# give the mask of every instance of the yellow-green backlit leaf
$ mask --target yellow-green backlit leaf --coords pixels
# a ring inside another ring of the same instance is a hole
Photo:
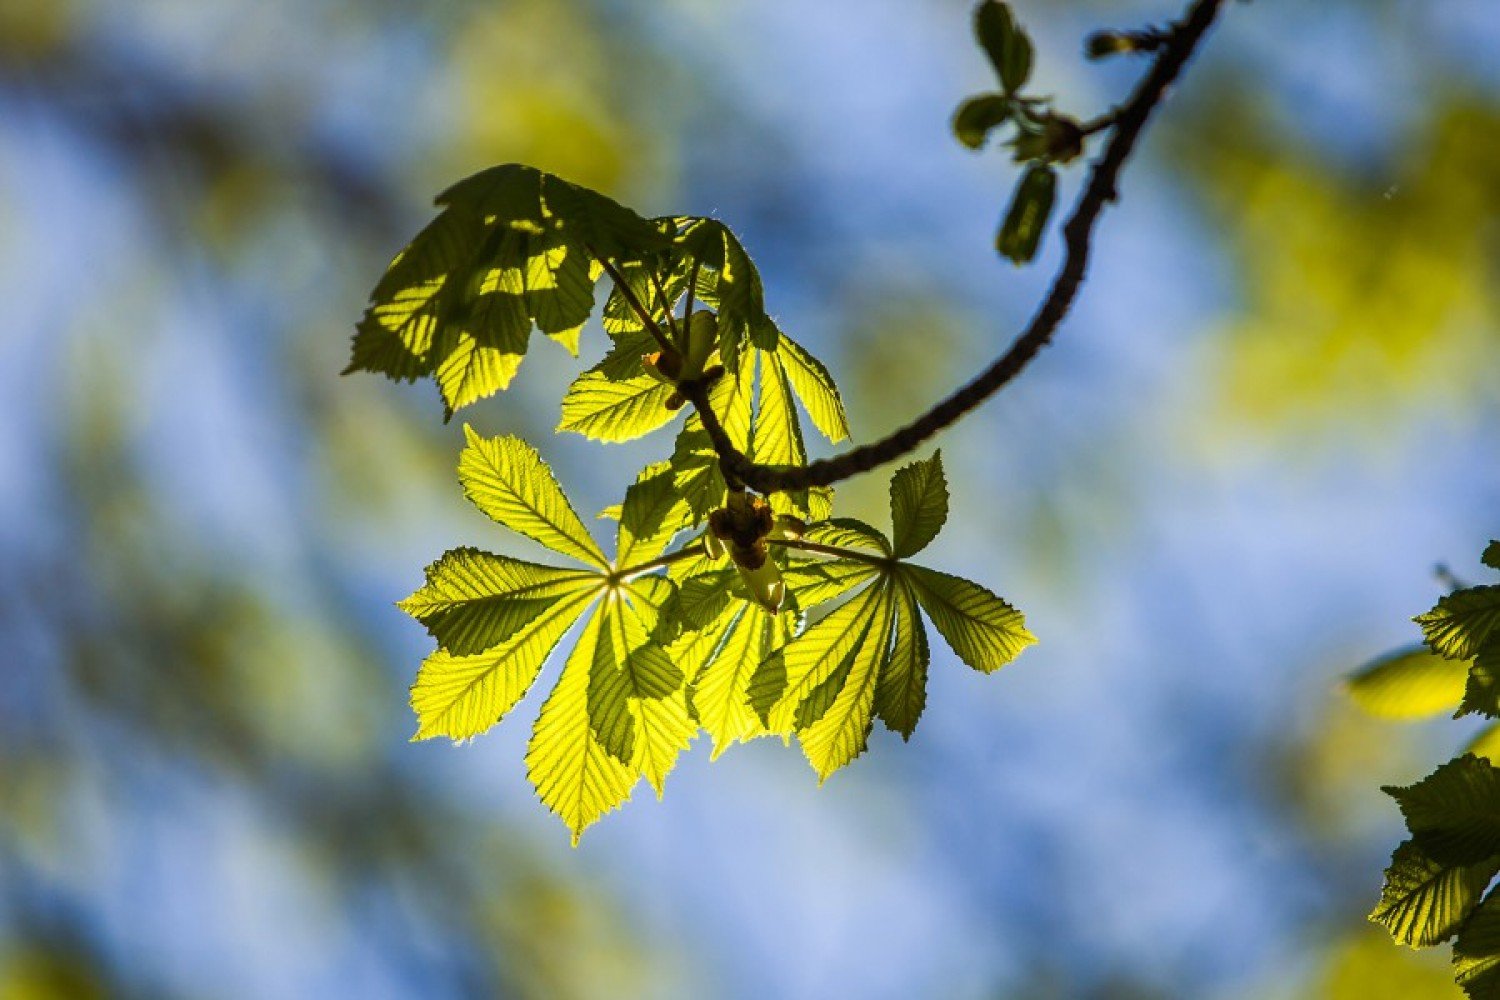
[[[838,547],[864,549],[883,555],[891,555],[891,547],[883,532],[858,519],[840,517],[809,525],[805,536],[807,540]]]
[[[459,477],[466,495],[480,510],[495,521],[534,540],[553,551],[605,569],[609,563],[559,487],[551,471],[534,448],[516,436],[484,438],[466,424],[465,431],[467,443],[460,456]]]
[[[411,705],[419,720],[415,741],[446,735],[457,742],[477,736],[496,724],[519,701],[534,682],[548,656],[594,596],[591,591],[549,601],[542,610],[515,631],[504,642],[476,655],[458,655],[439,649],[423,662],[410,694]]]
[[[879,568],[865,561],[835,559],[826,561],[802,563],[786,568],[782,573],[784,582],[798,609],[806,611],[820,604],[836,599],[879,573]]]
[[[831,676],[847,668],[869,628],[872,619],[881,602],[879,583],[866,588],[764,661],[757,669],[749,687],[749,702],[773,733],[791,732],[803,702]]]
[[[477,653],[499,644],[556,600],[599,585],[599,578],[594,573],[543,566],[470,548],[452,550],[426,569],[427,583],[398,606],[423,624],[442,648],[456,655]]]
[[[563,400],[558,431],[572,431],[594,440],[609,442],[623,442],[638,438],[669,423],[679,412],[667,408],[667,402],[674,392],[672,387],[646,374],[619,381],[613,380],[596,368],[583,373],[573,382]]]
[[[940,531],[947,519],[949,502],[946,480],[941,460],[941,452],[937,450],[929,460],[916,462],[899,469],[890,481],[890,502],[892,518],[892,550],[897,558],[907,558],[925,548]]]
[[[824,436],[835,444],[849,437],[849,428],[843,403],[836,386],[826,367],[803,347],[783,334],[775,354],[778,363],[782,368],[813,423]]]
[[[639,775],[638,770],[620,762],[601,745],[593,733],[588,708],[591,669],[601,626],[601,616],[595,614],[584,629],[566,663],[560,679],[543,706],[533,730],[526,757],[527,772],[542,802],[569,826],[575,846],[583,830],[627,799]]]
[[[1416,719],[1453,710],[1462,699],[1468,672],[1465,664],[1440,657],[1422,646],[1401,650],[1378,659],[1348,678],[1346,685],[1349,695],[1364,711],[1379,717],[1393,719]]]
[[[595,276],[594,265],[580,246],[570,244],[556,232],[530,240],[524,274],[526,307],[539,329],[577,356],[580,331],[593,310]]]
[[[689,523],[693,514],[675,488],[675,479],[670,463],[662,462],[646,468],[626,493],[626,498],[621,507],[615,561],[618,567],[627,567],[659,556],[677,533]]]
[[[1469,866],[1444,866],[1427,857],[1413,841],[1407,840],[1397,848],[1385,873],[1385,883],[1380,900],[1368,919],[1385,927],[1397,942],[1412,947],[1426,947],[1439,943],[1454,934],[1477,904],[1490,880],[1500,866],[1500,859]]]
[[[798,738],[804,753],[818,775],[820,783],[864,751],[872,725],[878,678],[889,650],[890,631],[895,609],[891,593],[891,582],[887,580],[872,586],[874,604],[864,636],[844,668],[829,679],[843,675],[832,703],[804,728],[799,728]]]
[[[903,565],[900,570],[912,586],[919,603],[952,649],[966,664],[983,672],[991,672],[1008,663],[1037,640],[1026,628],[1022,614],[997,596],[974,582],[922,567]]]
[[[748,701],[750,683],[759,664],[790,637],[788,617],[770,614],[754,604],[736,600],[716,631],[716,640],[708,655],[699,654],[704,662],[697,672],[692,693],[692,703],[700,723],[713,740],[712,758],[717,758],[729,745],[770,734]]]
[[[926,630],[909,583],[898,576],[893,583],[895,611],[892,646],[889,662],[881,670],[876,690],[875,713],[889,728],[909,740],[925,707],[930,651]]]
[[[680,690],[684,682],[683,672],[668,658],[664,649],[650,639],[651,628],[642,618],[640,610],[617,593],[607,596],[596,616],[600,621],[591,672],[588,709],[598,742],[622,762],[630,762],[635,754],[636,732],[630,700],[664,698]]]
[[[1500,585],[1486,585],[1459,590],[1443,597],[1431,611],[1414,619],[1422,628],[1426,641],[1433,650],[1448,658],[1462,660],[1474,657],[1492,636],[1500,632]]]

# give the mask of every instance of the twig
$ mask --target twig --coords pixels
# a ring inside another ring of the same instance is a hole
[[[675,350],[638,298],[621,272],[610,260],[601,256],[591,245],[587,247],[588,252],[598,260],[635,313],[663,350],[669,352]]]
[[[829,485],[862,473],[904,455],[969,413],[1017,376],[1045,346],[1068,313],[1086,273],[1094,228],[1106,204],[1116,199],[1118,178],[1144,127],[1218,15],[1225,0],[1194,0],[1183,19],[1167,30],[1164,43],[1143,80],[1114,116],[1112,135],[1090,173],[1085,187],[1063,229],[1066,256],[1047,294],[1025,330],[989,368],[909,424],[883,439],[804,466],[769,466],[752,462],[733,445],[708,408],[706,386],[686,383],[678,388],[699,412],[721,460],[726,478],[765,493]]]

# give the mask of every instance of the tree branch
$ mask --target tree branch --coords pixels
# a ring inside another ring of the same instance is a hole
[[[1194,0],[1181,20],[1168,28],[1150,69],[1127,101],[1113,114],[1112,133],[1063,229],[1065,257],[1050,289],[1025,330],[989,368],[908,425],[877,441],[804,466],[771,466],[754,463],[735,447],[708,406],[707,385],[683,382],[678,391],[698,409],[731,485],[742,483],[763,493],[830,485],[899,458],[972,411],[1018,375],[1049,341],[1073,304],[1086,273],[1094,228],[1107,203],[1116,199],[1118,177],[1149,120],[1215,20],[1226,0]]]

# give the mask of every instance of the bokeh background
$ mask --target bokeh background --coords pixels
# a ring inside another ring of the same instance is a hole
[[[435,389],[338,375],[367,290],[449,181],[495,162],[527,161],[604,190],[647,213],[714,214],[739,228],[765,274],[772,311],[834,368],[862,439],[894,428],[999,350],[1025,318],[1057,258],[1055,237],[1037,267],[1016,271],[989,250],[1014,171],[1002,153],[969,154],[946,131],[953,105],[990,81],[961,0],[440,0],[10,0],[0,4],[0,997],[787,997],[1412,998],[1453,996],[1442,955],[1397,950],[1364,921],[1401,823],[1377,784],[1415,779],[1472,735],[1461,722],[1402,727],[1363,718],[1339,697],[1339,675],[1416,635],[1408,620],[1442,592],[1433,564],[1477,580],[1479,551],[1500,526],[1500,12],[1490,0],[1267,0],[1233,5],[1129,170],[1082,301],[1055,344],[1016,385],[942,439],[955,508],[931,561],[989,584],[1024,609],[1041,644],[990,678],[937,651],[926,717],[909,746],[879,731],[868,754],[821,789],[797,752],[763,740],[710,763],[701,740],[679,766],[663,803],[642,790],[576,848],[529,791],[521,759],[538,691],[501,727],[467,747],[413,743],[405,692],[428,641],[394,606],[445,547],[513,544],[462,502],[453,475],[461,431],[442,424]],[[538,441],[581,508],[598,511],[668,440],[610,447],[552,435],[560,394],[580,363],[538,341],[514,389],[473,409],[476,426]],[[1078,54],[1088,29],[1165,20],[1176,2],[1016,2],[1039,44],[1039,87],[1082,116],[1122,96],[1141,64],[1087,65]],[[884,523],[884,474],[843,488],[842,512]]]

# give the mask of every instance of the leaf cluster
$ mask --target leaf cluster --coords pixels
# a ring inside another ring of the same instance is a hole
[[[1394,852],[1381,898],[1370,918],[1385,927],[1397,941],[1414,947],[1431,946],[1453,938],[1454,978],[1472,999],[1500,996],[1500,885],[1488,889],[1500,869],[1500,770],[1490,760],[1500,742],[1500,723],[1493,723],[1463,753],[1414,785],[1384,789],[1398,802],[1410,835]],[[1372,713],[1394,718],[1412,718],[1452,709],[1457,717],[1473,713],[1500,720],[1500,584],[1460,588],[1441,598],[1432,610],[1414,619],[1423,631],[1425,646],[1390,655],[1350,679],[1349,689],[1356,701]],[[1485,565],[1500,571],[1500,542],[1491,541],[1482,558]]]
[[[410,693],[420,739],[446,737],[461,743],[486,731],[517,706],[570,630],[576,639],[534,724],[525,764],[539,796],[577,835],[625,800],[643,776],[659,795],[678,756],[701,731],[711,736],[715,757],[733,743],[771,735],[797,740],[821,781],[863,752],[875,719],[909,739],[924,708],[930,649],[923,613],[965,663],[986,673],[1004,665],[1034,641],[1019,612],[978,584],[906,561],[926,547],[946,521],[948,497],[940,455],[899,470],[891,480],[892,533],[847,518],[817,522],[773,553],[792,598],[784,610],[770,611],[736,580],[735,566],[710,555],[688,504],[675,492],[669,464],[650,465],[628,490],[618,512],[614,559],[607,558],[534,448],[517,437],[486,438],[468,427],[458,475],[466,495],[486,516],[567,559],[565,566],[544,565],[470,548],[453,549],[429,566],[425,585],[400,604],[429,630],[438,647],[423,663]],[[662,554],[679,534],[690,540],[672,554]]]
[[[710,734],[715,756],[733,743],[771,735],[797,742],[821,781],[862,753],[876,720],[909,739],[925,707],[930,623],[964,663],[985,673],[998,669],[1034,641],[1018,611],[983,586],[913,562],[946,523],[949,493],[940,453],[901,468],[891,479],[891,531],[835,515],[831,487],[771,488],[796,476],[762,478],[765,496],[748,491],[736,469],[798,470],[809,466],[804,420],[835,444],[850,436],[843,401],[828,369],[771,318],[760,274],[738,235],[717,219],[672,215],[648,218],[598,193],[525,165],[507,164],[479,172],[438,195],[439,214],[390,263],[358,324],[347,371],[374,371],[399,381],[434,380],[446,418],[510,386],[537,330],[577,356],[602,276],[612,283],[599,314],[609,345],[563,394],[557,429],[607,443],[631,442],[676,424],[670,453],[642,469],[620,502],[600,514],[616,521],[612,557],[595,540],[535,448],[516,437],[486,437],[466,425],[458,477],[468,499],[487,516],[566,560],[554,566],[467,547],[452,549],[427,568],[426,583],[399,606],[426,627],[436,644],[411,689],[418,738],[469,740],[513,711],[570,635],[561,671],[533,726],[525,764],[539,796],[575,836],[626,799],[643,776],[660,795],[676,759],[700,731]],[[1001,235],[1001,251],[1017,262],[1033,257],[1055,195],[1053,165],[1078,156],[1085,130],[1025,90],[1034,56],[1030,39],[1002,3],[986,0],[976,9],[975,34],[996,70],[1001,90],[966,103],[954,124],[961,139],[977,148],[997,126],[1012,125],[1017,159],[1030,164]]]
[[[976,7],[973,32],[996,74],[1000,89],[970,96],[959,105],[952,118],[952,129],[957,139],[970,149],[981,150],[995,132],[1010,131],[1004,143],[1012,149],[1015,162],[1027,165],[996,236],[996,251],[1014,263],[1023,264],[1034,258],[1055,202],[1057,175],[1054,164],[1068,164],[1082,153],[1087,133],[1080,121],[1051,108],[1051,99],[1025,93],[1035,55],[1031,39],[1004,2],[985,0]]]

